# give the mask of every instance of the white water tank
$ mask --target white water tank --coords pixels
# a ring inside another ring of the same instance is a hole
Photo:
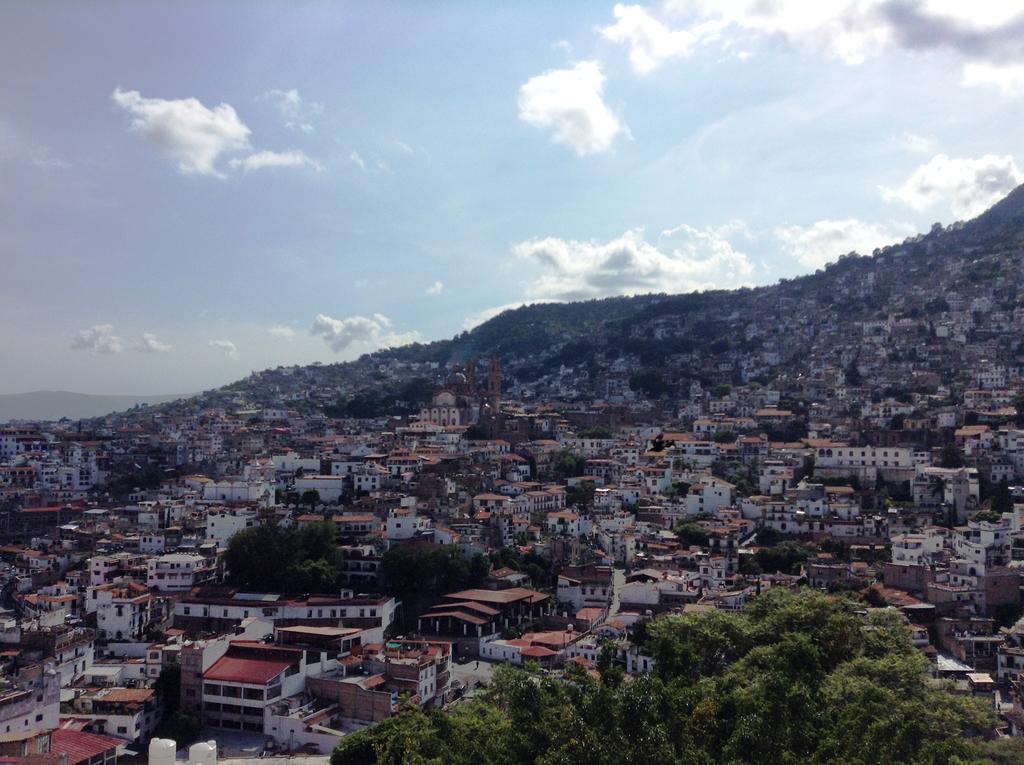
[[[150,740],[148,751],[148,761],[149,765],[175,765],[176,741],[168,739],[155,738]]]
[[[216,741],[211,740],[206,742],[200,742],[192,745],[189,749],[189,754],[188,758],[190,765],[216,765],[217,761],[217,746]]]

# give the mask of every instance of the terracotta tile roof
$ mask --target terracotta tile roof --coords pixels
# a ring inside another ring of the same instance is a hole
[[[507,604],[529,599],[533,600],[534,595],[542,594],[525,588],[511,588],[495,591],[479,589],[471,589],[445,595],[446,600],[472,601],[484,603]]]
[[[457,611],[441,611],[439,612],[431,612],[424,614],[422,618],[443,617],[453,618],[476,625],[483,625],[487,623],[487,620]]]
[[[115,688],[110,688],[107,692],[97,696],[94,700],[115,703],[145,703],[155,698],[155,691],[151,689]]]
[[[51,747],[53,752],[67,754],[67,765],[76,765],[123,745],[125,741],[107,736],[59,728],[53,731],[51,738]]]
[[[547,658],[556,655],[555,651],[540,646],[532,645],[521,649],[522,656],[530,658]]]
[[[282,659],[264,658],[249,658],[235,657],[226,655],[220,659],[203,674],[204,680],[264,685],[290,666],[291,662]]]

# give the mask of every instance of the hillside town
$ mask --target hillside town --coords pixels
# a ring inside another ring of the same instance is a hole
[[[881,611],[898,615],[935,677],[952,682],[959,694],[982,698],[998,717],[997,735],[1024,736],[1024,621],[1021,606],[1024,528],[1024,367],[985,361],[993,346],[955,318],[985,314],[995,326],[1014,318],[992,306],[951,304],[936,329],[960,336],[964,364],[951,379],[923,370],[931,358],[897,360],[900,337],[916,338],[921,320],[864,321],[853,352],[841,346],[809,376],[781,376],[773,382],[693,383],[673,407],[630,391],[625,367],[604,376],[606,396],[538,397],[509,382],[498,358],[434,367],[432,393],[416,414],[354,419],[298,411],[288,399],[252,401],[240,392],[217,407],[200,398],[86,421],[16,422],[0,427],[0,608],[0,752],[18,758],[33,752],[68,752],[66,765],[111,761],[142,752],[156,735],[187,742],[232,736],[251,752],[327,754],[344,738],[410,708],[443,709],[479,692],[499,664],[553,675],[618,666],[631,678],[658,671],[645,626],[663,614],[738,613],[767,590],[809,588],[848,597],[865,619]]]

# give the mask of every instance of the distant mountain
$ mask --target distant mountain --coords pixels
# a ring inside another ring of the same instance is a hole
[[[943,226],[867,254],[836,253],[837,261],[816,272],[763,287],[681,294],[654,294],[570,303],[529,305],[508,311],[450,339],[381,350],[349,362],[269,369],[184,403],[167,405],[170,409],[247,404],[290,407],[304,412],[359,417],[416,412],[451,364],[497,356],[502,361],[506,389],[523,398],[620,398],[625,388],[647,399],[686,399],[693,382],[709,387],[754,382],[807,390],[815,380],[836,379],[835,369],[882,391],[935,391],[939,382],[959,388],[971,385],[976,362],[1024,367],[1024,189],[1023,185],[974,220]]]
[[[181,394],[150,396],[105,395],[84,394],[65,391],[36,391],[17,394],[0,394],[0,423],[12,420],[56,420],[64,418],[75,419],[96,417],[142,405],[155,405],[187,397]]]

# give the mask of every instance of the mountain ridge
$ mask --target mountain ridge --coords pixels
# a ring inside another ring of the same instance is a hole
[[[946,347],[934,337],[939,323],[959,322],[957,311],[950,312],[947,299],[995,301],[1000,312],[1024,307],[1019,297],[1024,286],[1024,184],[971,221],[943,225],[864,255],[849,252],[816,272],[757,287],[672,294],[666,293],[610,297],[570,303],[535,303],[508,310],[451,338],[378,350],[352,361],[272,368],[196,397],[199,404],[213,406],[237,403],[280,405],[336,416],[371,416],[415,413],[443,378],[446,365],[494,356],[504,363],[506,386],[519,398],[614,398],[622,395],[621,382],[609,383],[609,376],[627,377],[630,389],[648,398],[685,399],[693,382],[709,385],[791,381],[822,367],[870,366],[857,347],[837,349],[867,323],[898,318],[916,324],[922,344]],[[971,336],[985,341],[988,330],[980,325],[970,329]],[[178,401],[161,407],[190,406]],[[900,361],[888,359],[896,370]]]
[[[48,420],[93,418],[143,405],[151,406],[190,397],[190,394],[168,394],[148,396],[109,394],[87,394],[61,390],[42,390],[0,395],[0,422],[20,420]]]

